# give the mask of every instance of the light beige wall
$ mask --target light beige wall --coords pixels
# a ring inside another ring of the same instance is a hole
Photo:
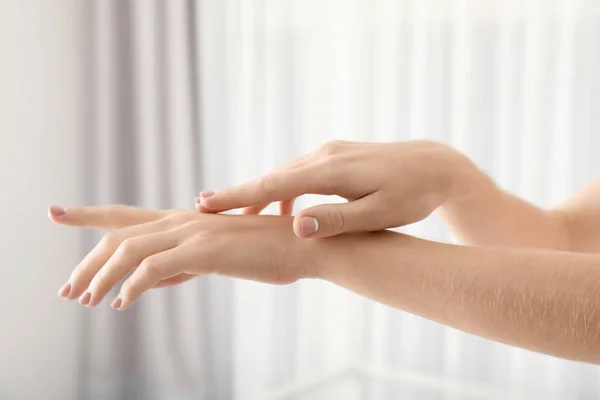
[[[45,215],[48,203],[75,202],[80,199],[79,158],[77,151],[82,119],[79,99],[81,82],[82,5],[76,0],[0,0],[0,345],[0,399],[76,399],[77,375],[78,317],[82,316],[76,306],[61,301],[55,293],[77,261],[80,245],[74,231],[50,225]]]

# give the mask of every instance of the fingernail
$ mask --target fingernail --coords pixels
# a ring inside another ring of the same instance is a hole
[[[308,236],[317,232],[319,225],[318,221],[316,218],[312,217],[301,217],[300,222],[301,232],[302,236]]]
[[[119,296],[115,297],[111,303],[111,307],[118,310],[121,306],[122,302],[122,300]]]
[[[70,294],[71,290],[71,284],[67,282],[68,283],[65,283],[59,291],[58,294],[61,297],[65,298]]]
[[[202,203],[201,202],[201,198],[199,195],[198,197],[194,197],[196,198],[194,199],[196,204]]]
[[[55,216],[61,216],[67,213],[67,209],[61,206],[53,205],[51,206],[50,207],[50,213]]]
[[[89,304],[92,296],[90,292],[86,291],[79,299],[79,303],[85,306]]]
[[[200,193],[200,198],[207,198],[213,196],[215,193],[212,191],[205,191]]]

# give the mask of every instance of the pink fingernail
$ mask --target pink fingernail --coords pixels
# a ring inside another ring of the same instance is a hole
[[[71,290],[71,284],[67,282],[68,283],[65,283],[59,291],[58,294],[61,297],[65,298],[70,294]]]
[[[205,192],[201,192],[200,195],[201,198],[207,198],[213,196],[215,193],[212,191],[203,191]]]
[[[300,222],[301,232],[302,236],[308,236],[314,234],[318,229],[319,225],[317,219],[313,217],[301,217]]]
[[[201,198],[199,195],[198,197],[194,197],[196,198],[194,199],[196,204],[202,203],[201,202]]]
[[[52,205],[51,207],[50,205],[50,213],[54,216],[62,216],[62,215],[66,214],[67,210],[64,207],[56,205]]]
[[[90,292],[86,291],[79,299],[79,303],[85,306],[86,306],[90,303],[91,297],[92,296]]]
[[[122,302],[122,299],[118,296],[114,298],[111,304],[111,307],[118,310],[121,306]]]

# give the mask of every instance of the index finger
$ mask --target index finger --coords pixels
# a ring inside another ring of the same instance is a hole
[[[165,215],[165,211],[160,210],[146,209],[131,206],[121,205],[110,205],[106,206],[83,207],[77,206],[62,207],[60,206],[51,206],[48,211],[48,215],[51,220],[56,223],[71,226],[108,229],[116,229],[139,224],[155,221],[159,219]]]
[[[329,176],[320,163],[294,169],[279,171],[266,175],[259,179],[240,185],[221,190],[209,197],[201,197],[201,205],[208,209],[218,212],[261,204],[268,204],[272,202],[288,200],[298,197],[304,194],[331,194],[330,183],[335,181],[334,177]]]

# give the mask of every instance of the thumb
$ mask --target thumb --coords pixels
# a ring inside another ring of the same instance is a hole
[[[371,199],[367,196],[358,200],[346,203],[334,204],[325,204],[309,208],[296,215],[293,226],[295,234],[299,237],[304,238],[312,238],[327,237],[349,232],[376,230],[380,229],[376,215],[377,211],[377,207],[373,207]]]

